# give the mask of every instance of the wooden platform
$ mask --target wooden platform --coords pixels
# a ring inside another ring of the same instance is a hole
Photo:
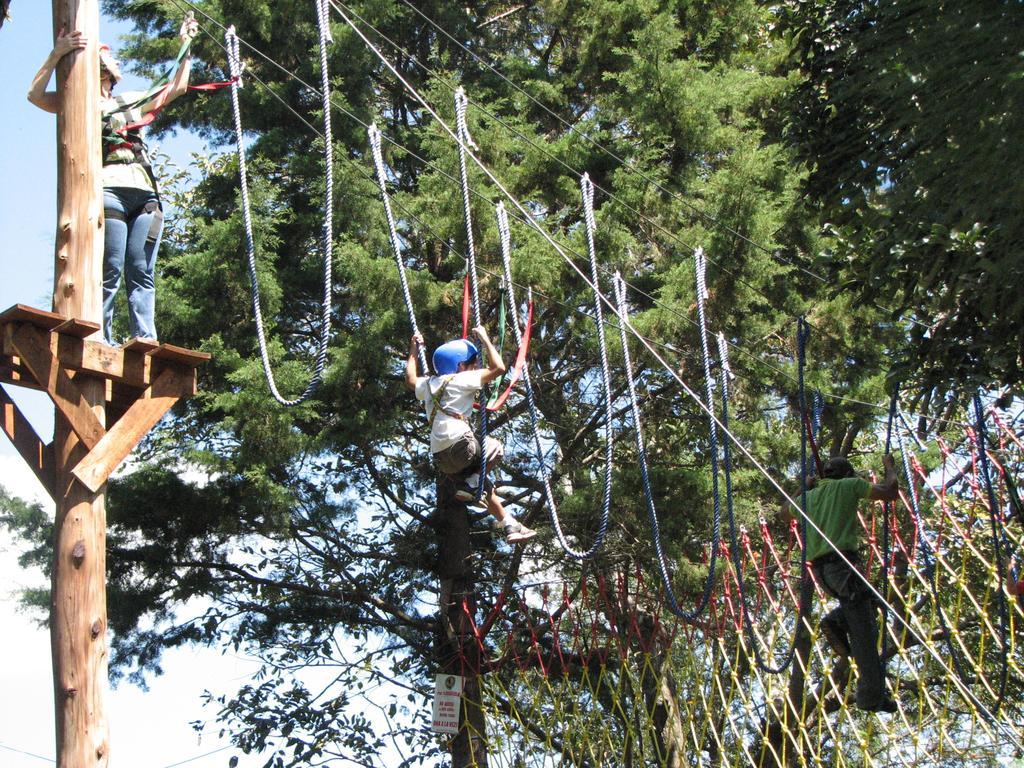
[[[210,359],[209,354],[136,338],[117,348],[89,338],[98,336],[100,328],[97,324],[18,304],[0,314],[0,383],[46,391],[89,453],[71,473],[95,493],[140,440],[178,400],[196,393],[196,369]],[[4,432],[53,496],[55,485],[52,444],[45,444],[5,391],[0,386],[0,415]],[[75,382],[82,377],[103,379],[106,384],[105,419],[101,420],[85,400]]]

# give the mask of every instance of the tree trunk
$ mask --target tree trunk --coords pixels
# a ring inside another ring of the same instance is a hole
[[[801,580],[799,608],[794,643],[794,655],[785,699],[768,708],[760,753],[759,768],[783,768],[799,764],[803,745],[802,740],[806,676],[811,647],[811,633],[809,627],[813,594],[809,573]]]
[[[442,671],[464,677],[459,731],[449,745],[453,768],[486,768],[488,764],[486,733],[486,716],[482,701],[481,668],[481,651],[473,629],[473,618],[476,614],[477,602],[475,576],[471,564],[470,523],[466,506],[455,499],[453,485],[440,478],[437,483],[437,533],[439,538],[438,575],[440,582],[440,630],[438,634],[438,652]]]
[[[667,662],[668,650],[657,653],[652,659],[653,677],[646,677],[644,694],[654,727],[654,741],[657,752],[658,765],[664,768],[683,768],[687,745],[686,734],[678,701],[677,688],[671,668]]]
[[[93,495],[69,473],[87,452],[59,412],[55,419],[56,507],[51,603],[51,638],[54,678],[57,768],[89,768],[107,766],[109,757],[108,730],[104,702],[108,677],[107,624],[105,597],[105,487]],[[53,0],[53,29],[79,30],[90,42],[85,50],[65,56],[57,67],[58,220],[55,260],[53,310],[63,316],[101,322],[101,283],[103,240],[101,181],[98,43],[99,17],[98,0]],[[104,381],[81,375],[74,380],[97,417],[103,422]]]

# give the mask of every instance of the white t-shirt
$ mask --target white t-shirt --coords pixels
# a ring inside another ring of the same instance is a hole
[[[418,400],[423,401],[428,420],[434,408],[434,401],[440,391],[444,388],[434,420],[430,436],[430,453],[436,453],[450,447],[464,434],[472,431],[469,420],[477,394],[483,386],[482,376],[485,370],[471,370],[445,376],[425,377],[417,377],[415,393]],[[461,420],[448,414],[456,413],[464,417]],[[449,382],[445,388],[445,381]]]

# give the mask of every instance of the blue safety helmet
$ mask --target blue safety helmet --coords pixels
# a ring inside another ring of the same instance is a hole
[[[461,363],[467,363],[476,359],[479,354],[478,348],[468,340],[462,339],[456,339],[443,344],[434,351],[432,360],[434,369],[438,375],[446,375],[455,373]]]

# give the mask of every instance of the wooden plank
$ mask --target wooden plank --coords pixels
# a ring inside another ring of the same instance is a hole
[[[27,325],[23,325],[15,332],[13,341],[19,356],[39,384],[43,385],[57,408],[68,421],[71,428],[89,451],[102,439],[105,430],[78,385],[68,375],[51,352],[49,342],[49,336]]]
[[[208,353],[197,351],[169,344],[161,344],[159,348],[152,356],[161,360],[179,363],[193,368],[206,363],[211,359],[211,355]]]
[[[135,337],[122,344],[122,349],[135,352],[152,353],[159,349],[160,345],[158,341],[151,339]]]
[[[72,472],[75,477],[93,492],[98,491],[112,473],[139,442],[179,399],[182,386],[180,374],[175,369],[167,369],[161,373],[150,389],[132,405],[78,464]]]
[[[97,333],[102,329],[100,324],[74,318],[72,318],[51,329],[55,333],[64,334],[83,339]]]
[[[0,417],[2,417],[2,429],[16,449],[32,470],[46,491],[55,500],[55,473],[53,445],[43,442],[30,423],[4,388],[0,386]]]
[[[23,322],[28,323],[45,330],[50,330],[68,321],[68,318],[55,313],[22,304],[15,304],[0,314],[0,323]]]

